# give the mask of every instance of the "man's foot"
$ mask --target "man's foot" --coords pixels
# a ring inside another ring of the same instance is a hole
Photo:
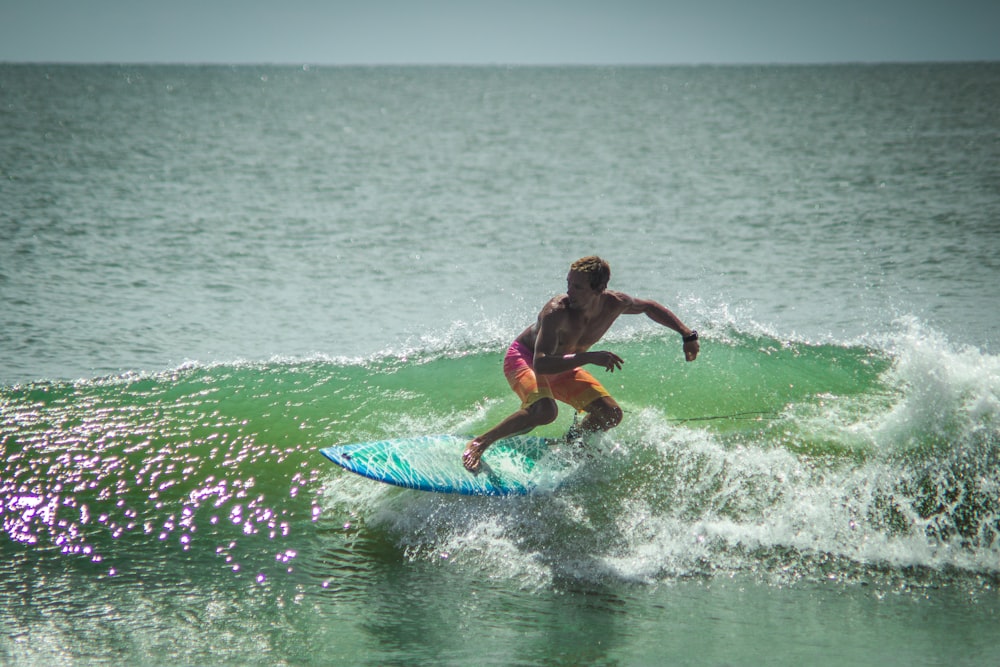
[[[480,443],[477,439],[473,439],[468,443],[466,448],[462,455],[463,466],[470,472],[474,474],[478,474],[481,461],[481,457],[487,446]]]

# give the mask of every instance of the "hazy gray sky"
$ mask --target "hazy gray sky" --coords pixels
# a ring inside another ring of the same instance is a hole
[[[0,61],[353,64],[370,63],[564,64],[689,63],[779,63],[1000,60],[1000,0],[617,0],[409,0],[0,0]]]

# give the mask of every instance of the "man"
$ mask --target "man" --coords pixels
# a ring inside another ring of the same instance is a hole
[[[619,424],[623,416],[621,408],[594,376],[581,367],[588,364],[599,366],[610,372],[622,367],[623,359],[610,351],[590,351],[621,314],[644,314],[654,321],[681,334],[683,338],[683,350],[687,361],[694,361],[700,350],[697,332],[688,328],[668,309],[654,301],[635,298],[620,292],[606,290],[611,275],[609,264],[597,256],[588,256],[573,262],[567,277],[567,293],[551,299],[542,309],[535,323],[522,332],[511,345],[504,360],[504,373],[513,389],[523,401],[520,408],[486,433],[470,441],[462,455],[464,465],[470,472],[478,473],[483,452],[496,441],[509,436],[524,433],[555,420],[558,412],[557,399],[587,413],[580,426],[583,432],[605,431]]]

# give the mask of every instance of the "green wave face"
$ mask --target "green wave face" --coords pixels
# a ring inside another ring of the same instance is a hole
[[[731,332],[705,338],[699,360],[686,364],[674,338],[635,336],[609,344],[626,362],[616,374],[596,373],[626,411],[622,425],[591,443],[593,450],[571,484],[546,499],[524,501],[576,507],[566,515],[548,508],[545,523],[527,519],[517,500],[492,511],[493,520],[532,524],[530,541],[540,551],[620,559],[620,567],[652,580],[694,570],[741,569],[793,552],[808,571],[819,553],[861,565],[902,562],[918,552],[921,565],[995,573],[998,527],[998,423],[996,358],[917,343],[888,352],[861,346],[815,345]],[[4,467],[0,504],[6,551],[29,551],[82,560],[109,572],[165,557],[270,572],[328,517],[347,514],[414,546],[411,553],[439,551],[467,526],[416,501],[389,525],[381,522],[399,494],[420,493],[388,488],[344,473],[317,454],[329,445],[440,433],[480,433],[518,407],[501,373],[500,350],[450,349],[356,361],[317,359],[193,366],[162,373],[70,383],[38,383],[0,389]],[[573,421],[572,411],[564,407],[558,421],[535,434],[560,437]],[[628,556],[654,547],[667,556],[641,562]]]

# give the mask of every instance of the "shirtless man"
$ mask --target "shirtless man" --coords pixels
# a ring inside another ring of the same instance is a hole
[[[623,416],[621,408],[594,376],[581,367],[587,364],[600,366],[611,372],[622,367],[623,359],[610,351],[590,351],[621,314],[644,314],[654,321],[681,334],[683,338],[683,350],[687,361],[694,361],[700,350],[697,332],[688,328],[668,309],[654,301],[635,298],[620,292],[606,290],[611,273],[608,263],[594,255],[573,262],[567,277],[567,293],[553,298],[543,307],[535,323],[522,332],[511,345],[504,360],[504,372],[512,388],[522,400],[521,408],[484,434],[470,441],[462,455],[464,467],[474,473],[478,473],[483,452],[496,441],[509,436],[528,432],[536,427],[553,422],[558,414],[557,399],[587,413],[580,426],[583,432],[605,431],[619,424]]]

